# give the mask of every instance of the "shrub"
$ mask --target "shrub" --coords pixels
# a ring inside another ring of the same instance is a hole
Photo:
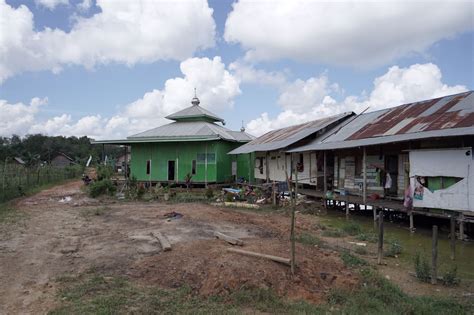
[[[108,179],[112,177],[114,173],[113,168],[109,165],[99,165],[97,168],[96,173],[97,171],[97,180],[100,181],[104,179]]]
[[[362,229],[360,225],[354,222],[347,222],[349,223],[345,223],[342,227],[342,230],[346,233],[353,236],[361,233],[362,231]]]
[[[127,192],[126,191],[127,198],[134,200],[140,199],[144,194],[145,192],[145,188],[140,184],[136,178],[137,177],[132,176],[132,177],[129,181],[129,186]]]
[[[354,251],[356,253],[360,255],[367,255],[368,253],[367,249],[366,248],[361,246],[357,246]]]
[[[207,199],[212,199],[214,196],[214,192],[212,188],[208,187],[205,192],[205,195]]]
[[[399,241],[397,240],[391,240],[393,241],[389,241],[388,249],[385,253],[385,256],[390,257],[396,257],[402,253],[402,247]]]
[[[420,253],[417,253],[415,257],[414,262],[416,276],[420,281],[425,282],[429,282],[431,278],[430,273],[431,266],[425,256]]]
[[[89,192],[89,196],[95,198],[101,195],[107,194],[108,195],[113,195],[116,191],[116,187],[112,182],[112,181],[108,179],[103,179],[105,180],[96,181],[92,183],[88,186]]]
[[[366,241],[372,243],[376,243],[378,242],[378,238],[376,234],[374,233],[366,233],[362,232],[356,236],[356,239],[360,241]]]
[[[460,283],[460,279],[457,276],[457,266],[454,265],[446,271],[443,276],[443,284],[446,286],[454,286],[459,284]]]

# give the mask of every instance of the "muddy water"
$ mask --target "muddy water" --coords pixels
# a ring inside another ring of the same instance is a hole
[[[410,233],[408,229],[408,222],[403,222],[397,223],[389,222],[387,218],[384,224],[385,238],[394,239],[398,240],[403,247],[403,251],[399,258],[401,263],[408,266],[413,269],[413,259],[416,253],[420,252],[431,261],[431,248],[432,244],[431,231],[428,227],[418,226],[415,233]],[[448,269],[453,263],[458,267],[458,276],[464,279],[469,279],[474,281],[474,242],[468,242],[456,241],[456,257],[453,262],[450,258],[450,244],[449,242],[447,228],[441,228],[438,241],[438,248],[439,274],[442,275],[444,270]],[[340,227],[347,221],[343,212],[333,210],[329,210],[327,215],[322,216],[322,222],[334,227]],[[360,224],[365,232],[375,232],[374,227],[373,218],[369,216],[354,214],[349,219]],[[416,220],[422,220],[417,218],[414,222],[416,227]]]

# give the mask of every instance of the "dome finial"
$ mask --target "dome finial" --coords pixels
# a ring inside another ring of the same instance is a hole
[[[240,130],[241,132],[245,132],[244,122],[242,119],[242,126]]]
[[[197,106],[201,103],[200,102],[198,98],[197,99],[196,88],[194,88],[194,97],[191,102],[193,104],[191,105]]]

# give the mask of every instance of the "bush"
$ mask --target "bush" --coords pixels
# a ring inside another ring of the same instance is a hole
[[[145,189],[142,184],[139,183],[135,176],[132,176],[129,181],[129,186],[127,192],[126,190],[126,195],[128,199],[134,200],[141,199],[145,193]]]
[[[113,176],[114,172],[113,168],[109,165],[99,165],[97,168],[96,173],[97,171],[97,180],[100,181],[104,179],[109,179]]]
[[[208,187],[206,190],[205,195],[207,199],[212,199],[214,196],[214,192],[212,188]]]
[[[362,229],[360,225],[354,222],[349,222],[347,223],[346,223],[342,226],[342,230],[349,235],[353,236],[361,233],[362,231]]]
[[[385,256],[390,257],[396,257],[402,253],[402,247],[399,241],[397,240],[392,240],[388,242],[388,249],[385,253]]]
[[[431,278],[430,271],[431,267],[428,261],[425,256],[420,253],[417,253],[415,257],[414,262],[416,276],[420,281],[425,282],[429,282]]]
[[[376,234],[374,233],[366,233],[362,232],[356,236],[356,239],[360,241],[366,241],[372,243],[376,243],[378,242],[378,238]]]
[[[104,179],[104,180],[97,181],[92,183],[88,186],[89,192],[89,196],[93,198],[95,198],[101,195],[107,194],[108,195],[113,195],[116,191],[116,187],[112,182],[112,181],[108,179]]]
[[[460,279],[457,276],[457,266],[454,265],[446,271],[443,276],[443,284],[446,286],[454,286],[459,284],[460,283]]]

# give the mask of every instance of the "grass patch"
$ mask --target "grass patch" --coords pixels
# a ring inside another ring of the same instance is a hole
[[[361,246],[357,246],[354,250],[355,253],[361,255],[367,255],[368,253],[367,249],[365,247]]]
[[[7,224],[9,225],[14,224],[18,222],[25,217],[25,213],[17,209],[9,203],[8,202],[6,203],[0,204],[0,224]]]
[[[378,236],[374,233],[369,233],[361,232],[363,233],[359,233],[356,237],[356,239],[360,241],[364,241],[372,243],[377,243],[378,241]]]
[[[341,252],[340,256],[344,264],[348,267],[354,267],[367,265],[367,262],[364,260],[356,256],[352,255],[349,251],[345,250]]]
[[[425,256],[418,252],[415,256],[414,261],[415,272],[417,279],[418,279],[423,282],[430,282],[431,278],[431,268],[430,264]]]
[[[337,238],[346,236],[345,235],[345,234],[342,230],[336,229],[327,229],[322,232],[322,234],[323,236],[328,237],[332,237]]]
[[[189,287],[183,287],[173,290],[169,290],[158,288],[135,286],[124,278],[118,277],[104,277],[93,273],[83,275],[77,278],[65,277],[59,278],[62,288],[59,295],[62,305],[48,313],[52,315],[73,314],[235,314],[248,313],[249,309],[262,312],[285,314],[323,314],[327,312],[326,308],[304,302],[290,302],[280,298],[271,289],[243,288],[226,296],[213,296],[206,298],[193,295]]]
[[[347,234],[353,236],[360,234],[362,231],[362,227],[358,224],[354,222],[348,222],[343,224],[341,229]]]
[[[469,305],[464,305],[452,299],[437,297],[412,297],[402,292],[400,288],[393,284],[388,280],[380,276],[376,271],[367,268],[361,271],[362,283],[358,289],[348,292],[337,290],[331,292],[328,300],[329,304],[333,306],[334,313],[339,314],[449,314],[468,314],[470,310]]]
[[[324,243],[323,242],[321,239],[314,235],[307,233],[302,233],[297,235],[296,240],[298,242],[306,245],[310,245],[314,246],[315,245],[320,246]]]

